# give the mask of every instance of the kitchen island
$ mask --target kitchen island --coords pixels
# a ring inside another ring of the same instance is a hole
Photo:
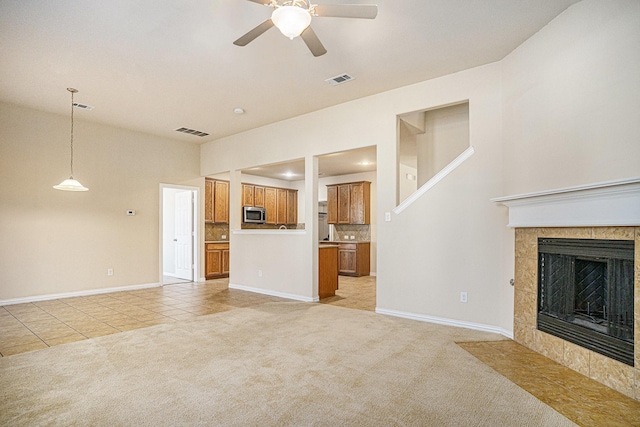
[[[338,255],[339,245],[335,244],[325,244],[323,243],[319,245],[318,268],[319,275],[318,280],[318,295],[320,299],[326,298],[335,295],[335,292],[338,288]]]

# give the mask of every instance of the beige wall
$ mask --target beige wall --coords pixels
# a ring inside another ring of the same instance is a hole
[[[639,112],[640,3],[630,0],[603,2],[586,0],[571,7],[502,61],[332,107],[203,145],[201,153],[202,174],[283,161],[366,146],[377,145],[378,168],[377,172],[378,308],[430,318],[442,318],[495,327],[508,332],[513,330],[513,290],[508,281],[513,275],[513,231],[507,228],[506,209],[488,201],[493,197],[640,175]],[[385,223],[383,213],[392,211],[396,200],[396,115],[469,100],[470,138],[475,154],[411,206]],[[289,252],[280,266],[298,262],[308,265],[315,243],[308,238],[305,251]],[[468,292],[469,303],[459,303],[460,291]],[[545,154],[551,155],[550,163],[541,162]]]
[[[159,202],[159,183],[178,183],[198,177],[199,146],[193,144],[178,142],[84,121],[81,114],[76,114],[74,135],[75,177],[90,190],[81,194],[54,190],[52,186],[69,176],[69,117],[46,113],[6,104],[0,104],[0,232],[3,244],[0,250],[0,300],[156,283],[159,279]],[[125,216],[128,209],[136,210],[136,216]],[[114,268],[114,276],[107,276],[107,268]]]
[[[503,61],[503,84],[505,194],[517,194],[631,177],[640,176],[640,48],[640,2],[636,0],[586,0],[572,6],[517,49]]]

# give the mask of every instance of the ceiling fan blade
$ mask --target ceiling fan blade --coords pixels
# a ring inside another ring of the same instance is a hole
[[[327,51],[320,41],[316,34],[309,25],[301,34],[300,36],[303,40],[314,56],[317,57],[325,54]]]
[[[378,9],[377,5],[367,5],[345,4],[326,4],[322,5],[315,5],[315,11],[318,17],[338,17],[351,18],[374,19],[377,15]]]
[[[252,41],[274,26],[274,25],[271,19],[268,19],[257,26],[239,38],[232,43],[238,46],[245,46]]]
[[[267,5],[271,3],[271,0],[247,0],[260,4]]]

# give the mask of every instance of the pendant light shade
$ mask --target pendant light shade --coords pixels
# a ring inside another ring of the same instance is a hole
[[[298,36],[310,25],[311,19],[311,15],[307,10],[297,6],[281,6],[274,10],[272,14],[272,21],[277,28],[287,37],[292,39]]]
[[[74,94],[78,92],[78,90],[73,88],[66,88],[71,94],[71,127],[70,150],[70,174],[69,178],[64,180],[60,184],[53,186],[54,189],[66,191],[88,191],[88,188],[85,187],[79,182],[73,178],[73,140],[74,118]]]
[[[66,179],[57,185],[53,186],[54,189],[68,191],[88,191],[88,188],[85,187],[71,176],[70,178]]]

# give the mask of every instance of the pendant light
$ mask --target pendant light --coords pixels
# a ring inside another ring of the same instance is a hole
[[[88,188],[84,187],[83,185],[73,178],[73,140],[74,118],[74,94],[78,92],[78,90],[73,88],[66,88],[71,94],[71,127],[70,150],[70,174],[69,178],[64,180],[60,184],[53,186],[54,189],[66,191],[88,191]]]

